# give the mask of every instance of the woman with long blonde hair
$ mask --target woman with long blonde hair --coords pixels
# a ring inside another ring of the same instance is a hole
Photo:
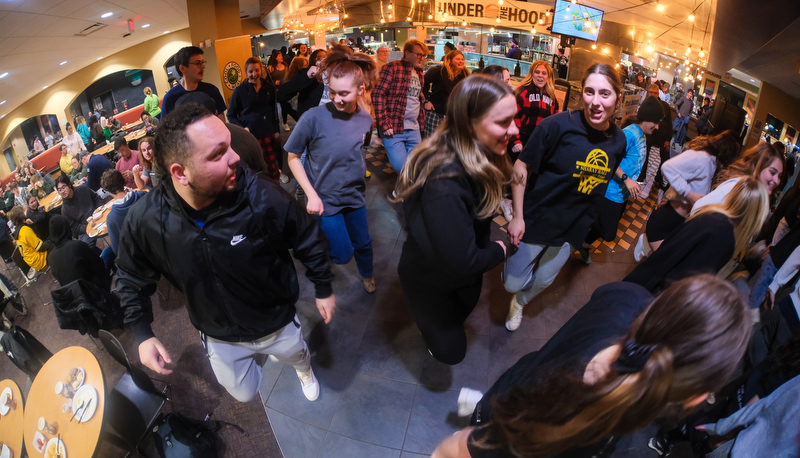
[[[442,65],[433,67],[426,72],[424,76],[425,86],[423,90],[425,97],[426,122],[422,135],[422,139],[430,137],[443,120],[446,113],[448,99],[455,85],[471,74],[465,65],[465,57],[460,51],[454,50],[449,52],[444,56]]]
[[[654,252],[631,272],[624,280],[639,284],[651,291],[658,291],[673,281],[697,273],[717,273],[735,256],[741,255],[759,232],[769,212],[769,200],[767,190],[755,177],[745,177],[737,183],[722,203],[705,206],[674,231],[663,241],[662,248]]]
[[[555,95],[554,72],[551,66],[547,62],[540,60],[532,63],[529,72],[515,91],[518,112],[515,118],[515,122],[520,132],[511,145],[510,157],[515,160],[527,142],[536,126],[545,118],[560,111],[559,105]]]
[[[491,218],[501,199],[503,186],[511,178],[511,167],[505,155],[507,143],[517,132],[513,119],[516,109],[513,95],[509,87],[496,79],[483,75],[473,75],[456,84],[448,103],[446,116],[441,126],[412,152],[402,170],[395,190],[398,200],[403,202],[408,237],[403,247],[398,270],[405,297],[428,349],[435,359],[447,364],[456,364],[463,360],[467,345],[463,324],[477,303],[481,290],[483,274],[503,261],[506,251],[504,242],[490,240]]]

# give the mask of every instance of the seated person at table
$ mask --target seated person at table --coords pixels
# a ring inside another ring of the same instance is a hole
[[[27,203],[28,209],[26,213],[26,217],[30,222],[31,227],[39,238],[43,240],[47,240],[49,233],[49,222],[52,215],[46,211],[44,207],[40,206],[39,200],[34,196],[30,196]]]
[[[87,183],[90,189],[96,192],[100,187],[100,179],[105,171],[114,167],[108,159],[101,154],[96,154],[92,155],[86,155],[81,158],[83,165],[87,167]]]
[[[35,233],[29,225],[30,221],[26,219],[24,208],[20,206],[16,206],[7,214],[15,228],[14,235],[21,253],[24,260],[30,267],[27,277],[32,280],[36,275],[47,267],[47,252],[51,245],[43,242]]]
[[[90,244],[93,247],[96,243],[94,238],[90,237],[86,232],[87,220],[92,214],[103,202],[97,194],[85,186],[73,186],[69,178],[62,174],[57,180],[56,190],[63,199],[62,210],[62,215],[68,222],[72,230],[73,237]]]
[[[6,189],[3,196],[2,209],[4,211],[8,211],[14,206],[15,200],[15,195],[10,189],[11,182],[13,182],[13,179],[6,185]]]
[[[138,151],[130,149],[127,141],[123,136],[115,140],[114,145],[116,150],[120,156],[115,167],[119,172],[121,172],[125,180],[125,186],[132,189],[136,187],[133,170],[135,166],[141,164]]]
[[[140,198],[147,195],[147,191],[137,191],[125,192],[125,181],[122,174],[117,170],[107,170],[103,175],[101,181],[102,186],[113,198],[112,207],[106,218],[106,222],[112,250],[116,253],[119,246],[119,237],[122,230],[122,226],[129,209]]]
[[[49,183],[41,179],[37,176],[33,176],[31,179],[31,184],[29,190],[30,196],[34,196],[40,199],[45,197],[54,191],[53,186]]]
[[[27,198],[31,195],[27,188],[21,187],[18,182],[12,180],[8,186],[8,190],[12,192],[14,197],[12,206],[15,205],[23,207],[27,206]]]
[[[151,189],[158,184],[158,180],[154,166],[154,158],[153,153],[154,137],[150,136],[145,136],[139,140],[140,166],[134,166],[133,171],[135,183],[137,189]],[[261,157],[260,146],[259,148],[259,157]],[[248,133],[251,137],[253,136]]]
[[[156,128],[158,124],[158,118],[152,118],[146,110],[141,113],[141,121],[143,122],[143,126],[147,131],[147,135],[154,135]]]
[[[87,181],[87,177],[88,167],[84,166],[80,158],[84,155],[89,155],[89,153],[82,153],[81,156],[76,156],[72,158],[72,172],[70,175],[70,180],[75,184],[82,184]]]
[[[62,172],[63,173],[68,175],[71,174],[73,169],[71,160],[74,156],[68,154],[68,150],[67,145],[61,143],[60,148],[61,156],[59,160],[59,165]]]
[[[51,272],[62,287],[76,280],[82,279],[93,283],[104,289],[108,289],[110,285],[110,278],[109,271],[105,266],[103,260],[87,244],[77,240],[73,240],[69,223],[63,216],[55,215],[50,221],[50,236],[49,240],[52,245],[48,257],[48,263],[51,267]]]

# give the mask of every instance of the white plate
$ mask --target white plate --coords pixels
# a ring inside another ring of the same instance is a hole
[[[13,458],[13,453],[10,448],[6,445],[4,444],[2,448],[2,451],[0,451],[0,458]]]
[[[57,454],[56,449],[57,444],[60,454],[60,458],[66,458],[67,456],[65,447],[64,443],[57,438],[51,438],[48,442],[45,448],[44,457],[47,458],[56,458]]]
[[[46,439],[42,434],[41,432],[37,431],[34,436],[32,446],[33,444],[34,449],[38,451],[40,453],[44,453],[45,448],[47,443]],[[40,438],[41,440],[41,447],[37,446]]]
[[[90,420],[96,411],[98,402],[98,395],[96,389],[90,385],[84,385],[77,390],[72,403],[73,413],[77,412],[76,419],[79,419],[82,424]],[[91,398],[91,403],[87,408],[83,408],[78,413],[77,409],[81,407],[81,404],[86,404]]]
[[[3,395],[7,395],[9,399],[13,399],[13,393],[10,387],[6,387],[0,394],[0,398]],[[10,406],[6,406],[0,405],[0,415],[4,416],[8,414],[10,410]]]

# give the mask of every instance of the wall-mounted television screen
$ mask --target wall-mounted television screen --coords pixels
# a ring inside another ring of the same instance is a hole
[[[563,0],[556,0],[555,4],[552,31],[553,34],[561,34],[591,41],[597,41],[603,17],[603,11],[593,8]]]

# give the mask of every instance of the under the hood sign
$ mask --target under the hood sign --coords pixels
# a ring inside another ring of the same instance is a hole
[[[437,11],[440,15],[445,13],[449,16],[455,16],[461,18],[474,18],[473,22],[486,22],[490,19],[495,22],[498,18],[502,21],[520,23],[534,25],[538,25],[538,19],[544,19],[546,24],[550,22],[551,18],[546,15],[544,11],[538,11],[531,9],[521,8],[510,6],[501,6],[494,2],[490,1],[482,2],[478,1],[476,2],[437,2]]]

